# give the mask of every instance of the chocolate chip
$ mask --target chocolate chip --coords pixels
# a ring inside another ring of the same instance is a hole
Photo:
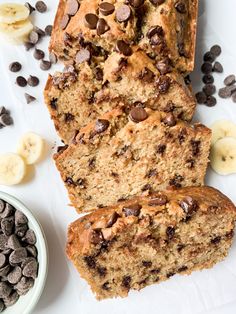
[[[89,28],[90,29],[96,29],[97,24],[98,20],[98,16],[92,13],[87,13],[89,14],[86,14],[84,18],[84,22],[85,26]]]
[[[151,267],[152,266],[152,262],[150,261],[142,261],[142,265],[147,268]]]
[[[188,75],[184,77],[184,80],[186,85],[190,85],[191,84],[191,80],[190,75]]]
[[[89,50],[85,49],[82,49],[78,51],[76,55],[76,59],[75,57],[76,63],[78,63],[79,64],[90,60],[91,56],[91,54]]]
[[[155,5],[160,5],[164,3],[166,1],[164,0],[150,0],[151,3]]]
[[[168,201],[167,196],[163,194],[162,195],[158,195],[154,197],[151,198],[148,202],[148,206],[161,206],[165,205]]]
[[[191,140],[190,143],[191,147],[191,151],[193,155],[193,156],[197,156],[198,155],[200,151],[200,147],[201,141],[199,140]]]
[[[176,123],[177,123],[175,118],[173,114],[171,113],[167,113],[169,114],[166,114],[162,120],[163,123],[170,127],[172,127],[176,125]]]
[[[23,239],[22,240],[31,245],[34,245],[36,242],[36,238],[35,233],[32,229],[28,229]]]
[[[15,234],[13,234],[9,236],[8,240],[7,247],[13,250],[15,250],[21,247],[20,241],[19,240]]]
[[[220,243],[221,239],[221,236],[218,236],[216,237],[212,239],[211,238],[211,243],[213,244],[217,244]]]
[[[24,44],[26,51],[28,51],[34,47],[35,45],[33,43],[29,42],[25,42]]]
[[[34,87],[38,85],[39,84],[39,80],[38,77],[30,75],[27,81],[28,85],[32,87]]]
[[[171,226],[168,226],[166,230],[166,234],[168,238],[168,240],[170,240],[174,237],[175,233],[175,228]]]
[[[39,36],[39,38],[45,36],[45,31],[40,28],[36,26],[34,26],[34,30]]]
[[[80,5],[77,0],[68,0],[66,4],[66,8],[65,13],[71,16],[74,16],[77,12],[79,8]]]
[[[88,267],[92,269],[96,268],[96,262],[94,257],[92,256],[86,256],[83,258]]]
[[[216,57],[212,52],[209,51],[205,53],[203,59],[205,62],[210,62],[210,63],[214,62],[214,61]]]
[[[132,54],[132,50],[130,46],[124,41],[122,40],[118,40],[116,44],[116,51],[120,53],[121,53],[126,56],[130,56]]]
[[[156,152],[159,154],[163,155],[163,153],[164,153],[166,149],[166,145],[164,144],[159,144],[156,149]]]
[[[226,87],[219,89],[218,95],[222,98],[229,98],[232,94],[235,91],[236,87],[232,86],[226,86]]]
[[[184,2],[180,1],[179,1],[175,4],[175,8],[179,13],[183,14],[186,13],[186,7]]]
[[[49,56],[49,60],[52,64],[56,64],[57,62],[57,56],[52,52],[50,52]]]
[[[163,94],[167,93],[170,87],[171,83],[171,81],[169,77],[164,75],[160,76],[158,80],[156,82],[157,87],[159,92],[162,94]]]
[[[28,219],[26,215],[21,211],[20,210],[16,210],[15,213],[15,222],[16,226],[23,225],[21,224],[26,224],[28,223]]]
[[[161,60],[157,62],[156,66],[160,73],[163,75],[168,73],[171,72],[171,67],[170,67],[168,59],[163,59],[165,60]]]
[[[211,84],[206,84],[203,88],[203,92],[208,96],[212,96],[214,93],[215,95],[216,89],[215,85]]]
[[[15,266],[17,267],[14,267],[12,271],[8,274],[7,279],[10,284],[17,284],[20,280],[22,275],[22,271],[20,267],[19,266]]]
[[[235,104],[236,102],[236,92],[233,92],[232,96],[232,100]]]
[[[34,10],[35,12],[35,8],[28,2],[27,1],[24,5],[28,8],[29,12],[30,15]]]
[[[16,226],[15,231],[16,235],[21,238],[24,236],[28,228],[26,224],[24,225]]]
[[[8,283],[4,282],[0,282],[0,298],[5,298],[9,296],[12,290],[11,286]]]
[[[2,213],[4,211],[5,207],[5,202],[4,201],[0,199],[0,213]],[[2,106],[0,109],[0,115],[1,115],[6,112],[4,111],[6,110],[5,107]]]
[[[133,6],[135,9],[140,7],[144,4],[144,0],[128,0],[131,6]]]
[[[103,277],[107,274],[107,270],[106,267],[104,267],[98,266],[97,269],[98,274],[102,277]]]
[[[51,62],[46,60],[41,60],[40,65],[41,70],[46,71],[50,69],[51,67]]]
[[[180,205],[183,210],[186,214],[186,216],[187,218],[192,216],[196,211],[198,207],[198,205],[197,201],[195,201],[192,197],[188,196],[186,197],[182,200],[180,201]]]
[[[103,81],[103,70],[100,68],[95,68],[94,72],[95,70],[95,76],[98,81]]]
[[[95,124],[95,131],[98,135],[99,134],[103,132],[108,129],[108,128],[110,124],[108,120],[102,119],[98,119]]]
[[[25,258],[27,257],[27,252],[25,248],[21,247],[22,248],[18,248],[11,253],[9,257],[9,262],[13,265],[21,263],[24,259]]]
[[[65,14],[62,18],[60,22],[60,26],[61,30],[65,30],[70,20],[70,16],[67,14]]]
[[[41,13],[43,13],[47,11],[47,7],[45,3],[42,1],[37,1],[35,5],[36,10]]]
[[[202,81],[206,84],[210,84],[214,83],[214,78],[211,74],[207,74],[203,76]]]
[[[6,217],[8,218],[3,218],[1,221],[1,227],[2,231],[6,236],[10,236],[12,234],[13,230],[14,222],[14,218],[12,217]]]
[[[132,205],[124,206],[122,210],[125,214],[126,218],[128,216],[139,216],[140,212],[140,211],[142,207],[140,204],[134,204]]]
[[[153,26],[148,30],[147,35],[147,36],[150,40],[154,35],[162,36],[164,35],[163,28],[161,26],[155,25],[157,26]]]
[[[174,178],[173,178],[169,180],[169,184],[170,186],[174,186],[175,188],[179,188],[183,185],[181,183],[184,179],[181,175],[175,174]]]
[[[27,84],[27,82],[25,78],[21,76],[18,76],[16,79],[16,84],[21,87],[25,87]]]
[[[15,290],[17,291],[19,295],[23,295],[27,293],[33,286],[34,284],[34,280],[31,278],[27,278],[23,276],[22,277],[18,283],[14,286]]]
[[[99,18],[96,26],[97,34],[98,35],[100,36],[101,35],[107,32],[110,28],[105,19],[101,18]]]
[[[52,27],[53,29],[52,25],[48,25],[46,26],[44,32],[45,30],[45,35],[50,36],[51,36],[52,32]]]
[[[220,62],[216,61],[213,66],[213,72],[222,73],[223,73],[223,67]]]
[[[33,55],[36,60],[40,60],[44,58],[45,54],[42,50],[36,48],[34,51]]]
[[[181,266],[178,270],[178,272],[182,272],[187,270],[189,268],[186,266]]]
[[[6,258],[4,254],[0,253],[0,268],[4,267],[6,262]]]
[[[38,253],[37,252],[37,248],[33,245],[29,245],[27,246],[26,247],[26,248],[30,255],[36,258]]]
[[[110,289],[109,284],[109,282],[105,282],[101,287],[103,290],[108,291]]]
[[[99,9],[100,13],[105,16],[107,16],[113,13],[115,9],[114,5],[111,3],[106,2],[102,2],[101,4],[100,2]]]
[[[7,264],[7,265],[1,268],[0,271],[0,276],[2,277],[7,276],[7,275],[9,272],[11,268],[9,264]]]
[[[3,114],[0,116],[0,124],[4,126],[9,126],[13,124],[13,120],[11,116],[7,113]]]
[[[131,278],[130,276],[124,276],[122,280],[122,286],[129,289],[130,288]]]
[[[167,273],[166,277],[169,278],[175,275],[175,273],[174,272],[170,272],[168,273]]]
[[[144,82],[151,83],[153,80],[155,75],[154,74],[151,70],[146,67],[140,72],[140,73],[138,77],[140,79],[144,81]]]
[[[23,269],[22,274],[26,277],[30,277],[34,279],[37,277],[38,265],[37,261],[35,259],[31,261],[26,264]]]
[[[111,213],[113,214],[110,216],[108,221],[107,222],[106,228],[109,228],[113,226],[113,225],[117,220],[120,216],[119,215],[117,212],[113,212],[115,213]]]
[[[201,71],[205,74],[210,74],[212,71],[212,64],[208,62],[204,62],[201,68]]]
[[[210,52],[213,54],[217,57],[221,54],[221,47],[219,45],[215,45],[211,47]]]
[[[15,291],[12,293],[7,297],[3,299],[4,303],[6,307],[9,307],[13,305],[18,301],[19,297],[18,293]]]
[[[29,41],[33,44],[35,45],[39,40],[39,34],[35,31],[34,30],[30,32],[29,37]]]
[[[12,72],[17,72],[21,70],[22,66],[19,62],[14,62],[9,65],[9,70]]]
[[[101,231],[96,230],[92,230],[91,234],[90,235],[89,241],[93,244],[98,245],[96,244],[101,244],[104,240],[103,236],[101,232]]]
[[[203,92],[199,92],[195,94],[196,99],[199,105],[200,104],[204,104],[206,102],[207,98],[206,94]]]
[[[130,111],[129,115],[131,120],[136,123],[142,122],[143,121],[147,119],[148,117],[148,115],[144,108],[140,107],[133,107]]]
[[[224,84],[227,86],[233,85],[236,81],[235,79],[235,75],[232,74],[232,75],[227,76],[224,80]]]
[[[124,4],[125,5],[121,5],[116,11],[116,18],[118,22],[125,22],[129,20],[131,16],[131,10],[129,6]]]

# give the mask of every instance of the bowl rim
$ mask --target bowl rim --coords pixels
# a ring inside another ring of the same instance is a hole
[[[5,192],[0,191],[0,199],[2,199],[21,211],[26,215],[30,222],[33,226],[33,229],[36,233],[37,238],[39,238],[38,243],[40,249],[40,253],[42,260],[40,266],[40,271],[34,294],[33,294],[30,302],[28,302],[27,306],[22,314],[30,314],[33,310],[38,302],[42,294],[45,285],[48,272],[48,266],[49,262],[48,253],[48,247],[46,237],[42,227],[38,220],[35,217],[30,209],[28,208],[20,201],[15,197]]]

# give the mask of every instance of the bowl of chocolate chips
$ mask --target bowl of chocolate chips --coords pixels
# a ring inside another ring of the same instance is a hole
[[[22,203],[12,196],[0,191],[0,313],[11,314],[28,314],[32,312],[40,297],[44,287],[47,275],[48,261],[47,246],[45,237],[42,228],[30,210],[25,207]]]

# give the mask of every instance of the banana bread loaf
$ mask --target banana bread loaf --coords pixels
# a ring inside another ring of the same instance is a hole
[[[67,188],[72,205],[77,208],[78,212],[89,211],[96,207],[103,207],[111,205],[118,201],[157,190],[162,190],[169,186],[179,187],[184,186],[199,186],[203,184],[208,160],[211,137],[211,130],[200,124],[190,125],[182,121],[175,119],[172,113],[165,113],[139,107],[132,107],[128,115],[126,108],[115,109],[80,130],[70,146],[63,149],[54,156],[56,165]]]
[[[99,53],[103,55],[114,50],[114,49],[129,54],[127,45],[137,44],[155,59],[158,60],[163,57],[169,57],[177,69],[183,72],[189,72],[193,70],[194,63],[196,28],[198,5],[198,0],[114,0],[110,1],[92,0],[60,0],[54,24],[50,45],[50,51],[53,51],[57,56],[66,60],[78,58],[77,53],[81,58],[81,53],[85,48],[90,50],[90,53]]]
[[[139,290],[148,285],[166,280],[176,274],[189,274],[193,271],[211,267],[216,263],[225,258],[232,243],[236,216],[235,206],[228,198],[218,191],[209,187],[190,187],[177,190],[160,192],[147,197],[138,197],[126,202],[120,203],[110,208],[98,210],[77,220],[71,224],[68,231],[67,254],[84,279],[87,280],[97,298],[102,299],[120,296],[126,297],[130,289]]]
[[[58,133],[65,143],[68,143],[71,138],[80,128],[99,116],[121,104],[128,106],[139,103],[146,107],[161,111],[172,112],[177,117],[186,120],[191,120],[195,107],[195,100],[190,89],[186,85],[182,76],[171,67],[167,60],[163,60],[161,66],[158,70],[151,59],[143,52],[134,47],[132,55],[125,57],[120,56],[120,54],[115,52],[110,55],[105,62],[99,62],[94,60],[90,63],[84,62],[79,65],[67,65],[63,73],[56,73],[53,77],[49,77],[45,90],[45,100]]]

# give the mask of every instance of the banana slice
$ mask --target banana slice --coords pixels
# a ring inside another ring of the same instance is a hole
[[[27,164],[33,164],[40,160],[43,155],[44,151],[44,140],[38,135],[32,132],[29,132],[24,135],[23,135],[18,144],[17,149],[17,153],[22,157],[23,157]]]
[[[32,24],[29,20],[27,20],[23,21],[17,22],[13,24],[0,23],[0,31],[2,38],[9,41],[12,43],[16,44],[20,44],[27,40],[27,38],[29,34],[33,29],[33,25]]]
[[[26,171],[26,169],[24,161],[19,155],[12,153],[6,153],[1,155],[0,156],[0,184],[7,185],[14,185],[20,183],[23,179],[25,175]]]
[[[222,175],[226,175],[234,173],[236,173],[236,138],[230,137],[225,137],[225,138],[218,140],[212,147],[210,156],[211,166],[215,172]]]
[[[20,21],[26,20],[29,16],[29,9],[25,6],[21,4],[13,3],[2,3],[4,4],[0,4],[0,23],[12,24],[17,22]]]
[[[226,120],[218,120],[220,121],[216,121],[210,128],[212,129],[212,144],[216,143],[216,141],[225,137],[235,137],[236,139],[236,123],[235,125],[232,121]]]

